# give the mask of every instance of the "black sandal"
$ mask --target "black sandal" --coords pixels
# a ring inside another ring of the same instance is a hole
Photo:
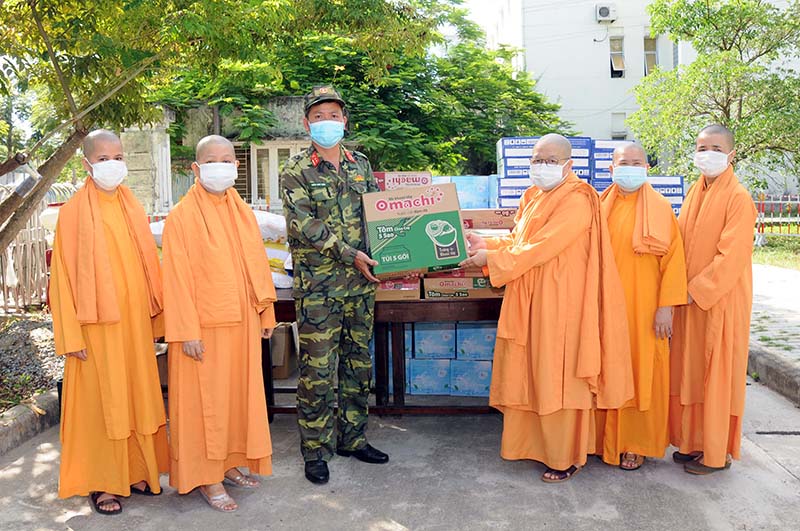
[[[122,513],[122,504],[118,497],[111,495],[113,497],[98,502],[99,497],[105,493],[101,492],[91,492],[89,497],[90,499],[91,505],[95,512],[101,515],[116,515]],[[119,506],[115,509],[105,509],[104,507],[115,502]]]
[[[691,462],[697,459],[702,456],[702,452],[695,454],[685,454],[678,451],[674,451],[672,455],[673,461],[676,463],[683,464]]]
[[[135,494],[147,496],[159,496],[162,492],[155,493],[151,490],[150,485],[146,483],[144,489],[140,489],[136,488],[131,484],[130,490],[132,494]]]
[[[553,469],[548,467],[541,477],[542,481],[549,483],[557,483],[567,481],[581,469],[572,464],[568,469],[564,470],[559,470]],[[547,473],[557,475],[557,478],[554,479],[545,477]]]

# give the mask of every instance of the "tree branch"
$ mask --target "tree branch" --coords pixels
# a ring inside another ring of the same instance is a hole
[[[54,69],[65,96],[68,105],[76,124],[76,128],[81,129],[84,127],[77,117],[78,113],[78,109],[70,90],[69,84],[60,67],[47,33],[44,28],[35,6],[36,0],[30,0],[29,4],[32,16],[35,22],[40,35],[42,38],[48,51],[49,56]]]

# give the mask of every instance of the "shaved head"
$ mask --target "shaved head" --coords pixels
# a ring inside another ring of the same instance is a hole
[[[96,154],[101,150],[101,146],[106,147],[119,147],[119,151],[121,151],[121,141],[117,135],[111,131],[104,129],[99,129],[89,133],[83,141],[82,150],[86,159],[92,161]]]
[[[570,159],[572,154],[572,146],[568,139],[559,134],[552,133],[542,136],[536,144],[535,149],[548,147],[548,151],[558,156],[559,159]]]
[[[226,138],[219,135],[208,135],[199,141],[196,147],[196,155],[195,160],[203,164],[203,158],[207,157],[208,153],[212,151],[218,152],[223,150],[225,151],[230,150],[230,154],[235,157],[235,150],[233,144]]]
[[[717,143],[727,152],[734,150],[735,140],[733,132],[725,126],[718,124],[712,124],[702,129],[698,135],[698,141],[702,138],[716,137],[719,142]]]
[[[615,165],[634,165],[638,166],[647,164],[647,154],[643,147],[637,143],[632,142],[617,147],[614,151],[612,157],[612,163]]]

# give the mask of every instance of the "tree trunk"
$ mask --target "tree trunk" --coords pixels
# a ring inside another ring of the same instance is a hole
[[[48,160],[43,163],[38,169],[43,178],[28,196],[20,201],[9,220],[0,230],[0,253],[4,252],[17,235],[26,225],[30,217],[59,175],[61,171],[78,148],[83,140],[87,135],[87,131],[82,130],[73,132]],[[20,197],[12,193],[0,207],[5,208],[6,202],[11,198]]]

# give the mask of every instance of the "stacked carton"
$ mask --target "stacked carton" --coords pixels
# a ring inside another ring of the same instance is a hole
[[[496,322],[460,322],[458,323],[416,323],[413,327],[413,350],[410,359],[405,360],[409,369],[407,392],[412,395],[440,395],[485,397],[489,395],[494,347],[496,336]]]
[[[533,153],[533,148],[540,137],[503,137],[497,143],[498,189],[498,206],[502,208],[515,208],[519,206],[519,200],[523,192],[530,186],[529,173],[530,160]],[[585,137],[569,137],[572,148],[573,170],[580,179],[590,182],[592,170],[592,157],[593,143],[591,138]]]

